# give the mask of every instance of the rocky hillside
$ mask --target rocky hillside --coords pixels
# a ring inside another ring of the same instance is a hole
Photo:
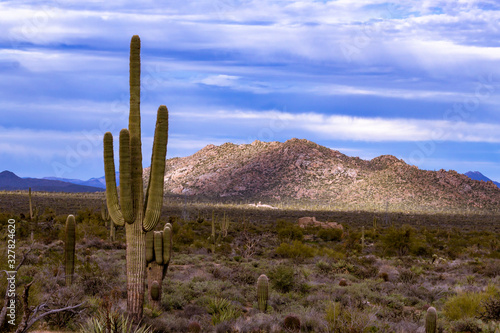
[[[174,158],[166,161],[165,187],[166,194],[178,194],[216,198],[226,197],[247,199],[280,201],[293,199],[304,200],[312,200],[333,205],[340,204],[375,207],[382,207],[388,204],[413,208],[423,206],[437,208],[443,207],[480,208],[496,207],[500,202],[500,189],[491,182],[480,182],[453,171],[428,171],[409,165],[393,156],[387,155],[381,156],[368,161],[355,157],[349,157],[339,152],[306,140],[292,139],[283,143],[255,141],[251,144],[239,145],[228,143],[219,146],[209,145],[191,156],[182,158]]]

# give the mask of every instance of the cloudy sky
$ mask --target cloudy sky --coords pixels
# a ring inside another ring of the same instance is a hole
[[[0,1],[0,170],[10,170],[23,177],[51,176],[86,179],[103,176],[102,135],[109,129],[117,136],[120,129],[127,126],[128,98],[128,54],[131,35],[139,34],[142,42],[142,117],[144,166],[148,166],[157,107],[164,103],[170,110],[168,157],[188,156],[208,144],[249,143],[255,140],[282,142],[294,137],[305,138],[349,155],[369,159],[385,154],[391,154],[423,169],[452,169],[461,172],[479,170],[492,179],[500,180],[500,6],[497,1],[430,0],[394,1],[362,0],[312,1],[264,0],[130,1],[40,1]]]

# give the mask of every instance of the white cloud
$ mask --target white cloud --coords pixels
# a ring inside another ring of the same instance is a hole
[[[253,128],[255,133],[261,128],[266,128],[271,131],[291,133],[301,131],[312,140],[346,140],[376,142],[407,142],[430,141],[500,143],[500,125],[484,123],[469,123],[462,121],[416,119],[392,118],[383,118],[357,117],[342,115],[328,115],[311,112],[297,114],[273,110],[269,111],[234,110],[234,111],[221,110],[204,113],[183,110],[173,114],[177,117],[184,117],[202,122],[206,124],[217,123],[217,128],[234,127],[234,120],[243,120],[246,128]]]
[[[229,87],[234,86],[239,77],[237,76],[226,75],[220,74],[221,75],[217,75],[209,76],[199,81],[199,83],[216,86],[225,87]]]

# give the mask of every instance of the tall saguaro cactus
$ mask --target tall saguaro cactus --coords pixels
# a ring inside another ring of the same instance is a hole
[[[151,170],[146,195],[144,195],[141,141],[140,108],[140,36],[134,35],[131,40],[130,49],[130,103],[129,128],[121,130],[119,139],[120,145],[119,149],[120,197],[118,198],[115,174],[112,133],[108,132],[104,135],[104,157],[107,207],[114,224],[121,226],[125,225],[127,250],[126,254],[127,262],[127,311],[136,321],[142,317],[144,299],[146,270],[145,239],[146,233],[154,229],[158,223],[163,203],[163,187],[167,141],[168,141],[168,109],[163,105],[158,109],[151,162]]]
[[[146,260],[148,264],[147,268],[148,272],[148,299],[151,306],[156,308],[160,308],[162,291],[162,282],[166,274],[171,257],[172,249],[172,227],[170,223],[167,223],[162,231],[150,231],[146,236]]]
[[[72,284],[74,272],[75,262],[75,244],[76,228],[75,217],[72,215],[68,215],[66,222],[65,235],[65,248],[64,252],[65,258],[65,271],[66,285],[69,286]]]

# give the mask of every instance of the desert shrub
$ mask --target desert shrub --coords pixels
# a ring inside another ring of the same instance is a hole
[[[74,305],[82,303],[83,295],[81,288],[75,285],[74,286],[60,288],[54,291],[54,292],[49,299],[44,301],[50,308],[63,308],[69,305]],[[46,316],[45,320],[51,328],[60,329],[66,329],[77,330],[79,323],[79,319],[81,319],[80,309],[74,309],[76,310],[58,312]]]
[[[500,295],[495,296],[497,297],[493,296],[483,301],[482,305],[482,309],[479,314],[479,318],[486,320],[500,320]]]
[[[97,225],[101,224],[104,225],[104,223],[102,220],[100,212],[96,212],[91,208],[84,208],[86,209],[79,210],[75,216],[75,220],[77,224],[84,224]]]
[[[274,332],[277,330],[273,330],[274,323],[278,320],[272,316],[268,314],[261,313],[257,313],[257,314],[251,317],[245,318],[243,316],[234,321],[234,325],[233,325],[236,332],[246,333],[269,332]]]
[[[397,254],[395,255],[401,256],[408,255],[414,243],[415,239],[414,234],[415,230],[411,227],[407,225],[404,225],[400,228],[392,227],[388,229],[385,235],[381,238],[381,242],[383,247],[384,253],[391,255]]]
[[[465,318],[472,318],[478,315],[481,310],[482,312],[482,303],[488,299],[488,293],[482,293],[466,292],[451,297],[446,301],[444,305],[443,312],[446,317],[451,320],[459,320]]]
[[[378,332],[377,328],[375,325],[377,321],[377,317],[368,311],[363,311],[351,306],[344,306],[337,302],[331,302],[326,306],[325,313],[325,320],[327,321],[329,332],[341,333],[346,332]]]
[[[483,332],[480,326],[477,322],[477,321],[471,318],[465,318],[467,319],[462,319],[457,321],[453,323],[453,327],[454,331],[455,332],[480,333]]]
[[[333,228],[329,229],[320,229],[317,234],[318,237],[325,241],[339,241],[341,240],[343,231],[339,229],[336,229]]]
[[[295,240],[302,241],[303,239],[303,232],[301,228],[297,225],[293,223],[283,220],[278,220],[277,223],[277,230],[278,236],[281,241],[290,241]]]
[[[294,269],[289,265],[283,264],[278,266],[277,266],[267,274],[272,285],[274,289],[284,293],[291,291],[295,286],[295,274]]]
[[[186,225],[184,226],[179,228],[176,234],[174,234],[174,244],[178,243],[181,244],[185,245],[189,245],[193,243],[195,239],[195,234],[190,226]]]
[[[101,270],[98,264],[91,258],[87,258],[83,265],[77,266],[76,270],[78,278],[78,284],[86,295],[92,295],[92,296],[100,294],[104,291],[104,287],[107,283],[106,277],[103,275]]]
[[[418,275],[411,270],[409,269],[403,269],[399,271],[399,281],[406,284],[412,284],[416,283],[418,279]]]
[[[292,244],[286,243],[281,243],[281,245],[276,248],[276,253],[282,257],[286,258],[299,259],[310,258],[314,257],[317,251],[312,247],[305,244],[298,240],[294,240]]]
[[[357,271],[357,267],[350,263],[345,260],[341,259],[332,265],[332,271],[336,274],[355,274]]]
[[[329,263],[322,260],[319,260],[316,264],[316,268],[322,273],[328,273],[332,271],[332,265]]]

